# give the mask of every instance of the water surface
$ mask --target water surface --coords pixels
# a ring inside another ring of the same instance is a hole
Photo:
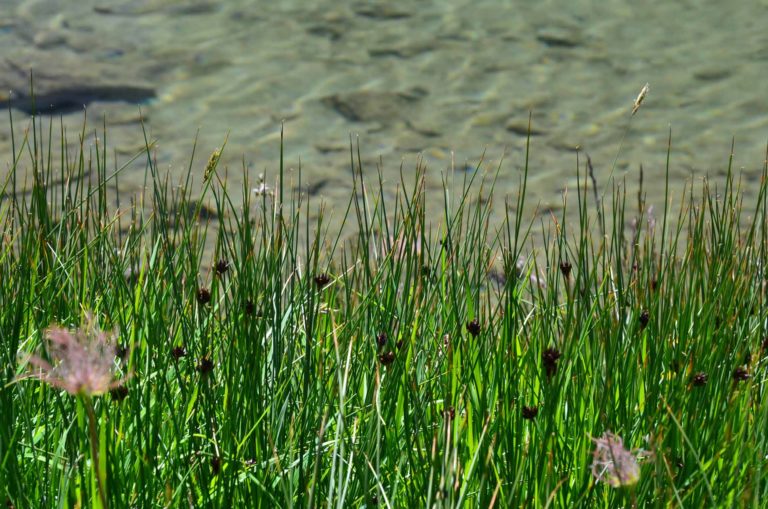
[[[277,168],[280,124],[285,122],[287,166],[295,170],[301,165],[308,190],[337,211],[345,205],[350,193],[349,143],[359,140],[368,173],[381,161],[386,183],[394,190],[401,166],[411,175],[419,157],[424,161],[434,206],[441,201],[440,176],[450,167],[471,170],[485,153],[486,168],[495,168],[503,156],[497,195],[516,192],[524,155],[529,111],[533,120],[529,202],[543,214],[561,209],[563,191],[575,185],[576,148],[591,156],[599,183],[606,183],[611,170],[634,191],[642,163],[650,202],[660,200],[670,127],[673,147],[671,174],[677,195],[686,183],[724,174],[732,138],[736,140],[736,165],[748,183],[756,180],[763,164],[768,133],[768,107],[765,84],[768,72],[768,2],[586,0],[521,2],[474,0],[399,2],[284,1],[280,2],[135,0],[106,1],[4,0],[0,29],[0,59],[18,74],[34,68],[42,90],[64,83],[81,93],[47,111],[75,132],[82,123],[82,101],[95,125],[106,115],[109,143],[121,161],[143,145],[138,102],[149,134],[158,141],[155,157],[162,168],[180,176],[186,169],[196,134],[199,157],[194,167],[200,177],[209,154],[229,138],[222,162],[234,184],[239,181],[243,161],[253,179],[263,172],[273,176]],[[124,173],[120,186],[125,193],[138,193],[144,181],[143,163]],[[632,103],[646,81],[652,89],[629,126]],[[0,151],[10,160],[8,124],[0,124]],[[17,109],[14,120],[23,126],[28,115]],[[6,71],[5,90],[19,82]],[[152,94],[130,95],[136,87]]]

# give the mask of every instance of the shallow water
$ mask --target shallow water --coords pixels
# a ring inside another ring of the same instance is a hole
[[[515,194],[523,162],[528,116],[532,112],[530,204],[541,213],[561,209],[563,190],[575,186],[576,146],[591,156],[599,185],[606,185],[615,159],[614,177],[626,179],[631,193],[636,189],[639,165],[643,163],[649,204],[661,199],[669,127],[672,131],[671,174],[678,198],[686,181],[724,174],[732,138],[736,139],[735,164],[748,182],[759,178],[768,139],[768,101],[765,94],[768,65],[768,2],[578,0],[573,2],[507,2],[484,0],[387,2],[291,1],[282,2],[133,0],[60,2],[55,0],[4,0],[0,29],[0,60],[20,72],[33,67],[42,88],[61,82],[151,87],[156,97],[141,101],[141,114],[151,136],[158,140],[156,158],[161,167],[181,176],[186,170],[196,132],[198,156],[194,167],[199,181],[208,156],[228,138],[223,161],[234,183],[239,182],[243,160],[253,180],[262,172],[273,177],[277,168],[281,120],[285,122],[287,165],[295,170],[301,164],[305,184],[335,210],[343,209],[351,190],[349,143],[359,141],[367,171],[373,173],[379,157],[391,192],[399,180],[399,168],[412,175],[418,157],[423,157],[435,208],[443,197],[437,190],[446,168],[473,168],[485,153],[485,167],[493,169],[504,156],[497,191]],[[120,100],[119,88],[113,96],[89,89],[74,102],[85,101],[94,127],[106,115],[109,142],[121,162],[144,144],[137,104]],[[138,163],[121,176],[122,192],[136,193],[144,183],[143,164]],[[71,105],[53,111],[76,133],[83,113]],[[629,123],[633,101],[646,81],[652,87],[642,107]],[[8,122],[0,121],[0,152],[11,161]],[[21,127],[29,116],[16,110],[14,120]]]

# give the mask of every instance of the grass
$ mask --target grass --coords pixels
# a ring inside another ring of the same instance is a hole
[[[396,200],[387,203],[382,176],[369,183],[358,150],[349,153],[354,184],[343,219],[357,234],[346,238],[328,231],[323,212],[314,224],[307,219],[315,206],[284,182],[282,150],[276,191],[254,195],[246,170],[243,188],[229,189],[215,153],[206,164],[191,158],[186,178],[177,185],[159,172],[146,141],[146,193],[118,210],[110,204],[124,166],[110,168],[105,143],[85,144],[85,126],[76,149],[67,148],[67,134],[36,118],[14,141],[9,178],[0,185],[0,357],[0,499],[15,507],[586,507],[763,507],[768,498],[766,244],[766,168],[755,203],[744,204],[729,160],[727,177],[714,188],[705,179],[700,193],[688,190],[676,209],[666,194],[660,223],[648,215],[643,193],[629,206],[624,185],[610,181],[595,213],[585,161],[574,163],[583,186],[571,191],[578,220],[569,223],[564,215],[539,229],[523,216],[528,157],[511,214],[495,229],[490,214],[495,172],[467,174],[457,188],[445,177],[443,217],[426,217],[423,167],[401,180]],[[43,351],[45,331],[56,324],[76,329],[90,312],[105,330],[115,329],[126,353],[115,369],[129,377],[124,387],[102,397],[77,397],[28,377],[24,353]],[[642,449],[639,478],[626,487],[597,481],[591,469],[597,439],[610,431],[629,449]]]

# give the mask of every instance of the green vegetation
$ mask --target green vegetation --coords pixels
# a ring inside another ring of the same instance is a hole
[[[157,171],[149,140],[145,151],[147,194],[118,215],[108,200],[119,187],[120,169],[110,170],[104,144],[69,153],[63,131],[57,148],[51,128],[36,118],[25,137],[15,139],[9,178],[0,185],[0,357],[0,501],[20,507],[485,507],[761,507],[768,496],[767,307],[766,168],[756,202],[744,206],[731,167],[717,194],[705,181],[700,195],[689,191],[678,209],[658,200],[659,219],[649,218],[642,195],[629,207],[623,187],[610,182],[596,213],[588,175],[577,160],[582,187],[570,191],[578,219],[573,225],[562,217],[540,232],[523,215],[528,165],[521,176],[515,211],[498,230],[489,227],[493,178],[470,175],[456,193],[446,180],[443,218],[426,218],[423,170],[403,179],[397,200],[386,203],[382,181],[368,182],[358,152],[352,151],[353,186],[344,222],[357,233],[349,238],[327,232],[323,215],[312,225],[308,200],[284,185],[282,156],[277,190],[228,189],[216,152],[207,162],[191,160],[186,179],[177,186]],[[118,338],[113,375],[125,382],[103,396],[99,385],[63,383],[61,370],[41,374],[32,366],[73,354],[66,330],[88,326],[89,315]],[[32,177],[28,191],[19,182],[24,170]],[[534,233],[542,248],[531,255]]]

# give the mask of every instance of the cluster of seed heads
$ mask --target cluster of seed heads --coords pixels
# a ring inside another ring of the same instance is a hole
[[[215,268],[216,274],[220,276],[225,274],[229,269],[230,265],[228,261],[224,259],[219,259],[215,266]]]
[[[562,355],[556,348],[550,347],[545,350],[542,354],[542,363],[545,369],[547,377],[551,377],[555,373],[557,366],[557,361]]]
[[[196,295],[197,301],[201,306],[207,305],[211,300],[211,295],[210,291],[206,288],[199,288]]]
[[[698,372],[693,376],[692,381],[692,385],[695,387],[701,387],[707,384],[708,379],[708,375],[704,372]]]
[[[521,412],[522,417],[527,420],[533,420],[538,414],[539,410],[538,406],[523,406]]]
[[[326,273],[322,273],[320,274],[319,274],[314,277],[314,281],[318,289],[322,289],[327,286],[330,282],[331,281],[330,276]]]
[[[481,327],[479,321],[475,318],[466,324],[466,329],[473,337],[477,337],[480,333],[481,331]]]

